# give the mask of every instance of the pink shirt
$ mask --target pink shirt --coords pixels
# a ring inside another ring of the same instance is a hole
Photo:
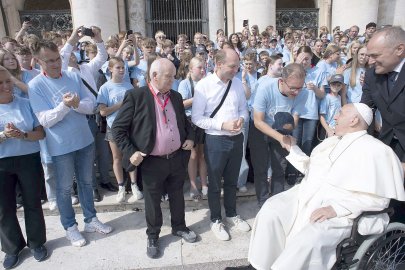
[[[154,100],[156,119],[156,133],[155,144],[153,149],[150,155],[164,155],[169,154],[179,149],[181,145],[179,130],[178,129],[176,115],[172,103],[170,99],[164,109],[166,114],[164,114],[161,106],[156,99],[157,97],[161,102],[162,106],[165,102],[165,101],[170,94],[170,92],[163,94],[158,91],[150,84],[156,96],[154,96]]]

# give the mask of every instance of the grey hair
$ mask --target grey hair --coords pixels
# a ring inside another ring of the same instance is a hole
[[[375,36],[380,36],[380,35],[384,36],[386,44],[390,44],[390,46],[396,46],[402,43],[403,45],[405,42],[405,31],[399,26],[393,26],[391,27],[385,27],[377,31],[374,35]]]
[[[305,70],[301,64],[294,63],[290,63],[283,68],[282,73],[282,77],[283,79],[287,79],[291,77],[295,77],[300,79],[304,79],[306,75],[306,74]]]

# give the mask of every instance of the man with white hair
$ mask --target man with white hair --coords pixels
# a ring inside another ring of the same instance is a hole
[[[129,171],[135,170],[135,166],[139,166],[142,176],[144,190],[145,210],[148,240],[147,245],[147,255],[151,258],[157,258],[160,254],[158,239],[163,221],[160,204],[164,189],[168,192],[171,215],[172,234],[181,237],[188,242],[195,242],[196,234],[185,226],[185,208],[183,188],[190,151],[194,145],[194,133],[186,117],[182,97],[179,93],[171,89],[176,70],[172,62],[167,59],[163,58],[153,61],[149,74],[152,82],[146,86],[126,92],[123,103],[112,127],[114,139],[123,154],[123,166]]]
[[[335,136],[328,138],[315,148],[309,158],[295,144],[295,140],[291,137],[285,136],[286,147],[290,152],[287,158],[298,170],[305,174],[303,181],[291,189],[268,199],[259,212],[256,218],[251,238],[248,259],[252,266],[257,269],[270,269],[274,270],[285,269],[303,269],[320,270],[331,269],[336,260],[336,247],[342,240],[350,235],[353,220],[364,211],[376,211],[384,209],[388,206],[390,199],[405,200],[405,195],[403,187],[403,171],[400,162],[392,149],[368,134],[366,130],[372,121],[372,111],[367,105],[359,103],[352,103],[344,106],[336,117]],[[362,234],[378,233],[383,231],[389,220],[386,214],[371,218],[361,223],[359,229]]]

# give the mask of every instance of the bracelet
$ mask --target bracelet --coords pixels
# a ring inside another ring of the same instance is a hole
[[[0,132],[0,143],[1,143],[7,140],[8,138],[4,132]]]

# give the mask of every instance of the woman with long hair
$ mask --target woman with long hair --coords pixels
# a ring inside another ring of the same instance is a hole
[[[347,87],[347,91],[346,95],[347,99],[347,103],[356,103],[360,102],[362,94],[362,76],[364,78],[365,71],[368,66],[368,61],[367,48],[365,44],[362,44],[359,48],[355,54],[353,55],[353,59],[351,63],[351,67],[347,69],[344,73],[345,83]]]

